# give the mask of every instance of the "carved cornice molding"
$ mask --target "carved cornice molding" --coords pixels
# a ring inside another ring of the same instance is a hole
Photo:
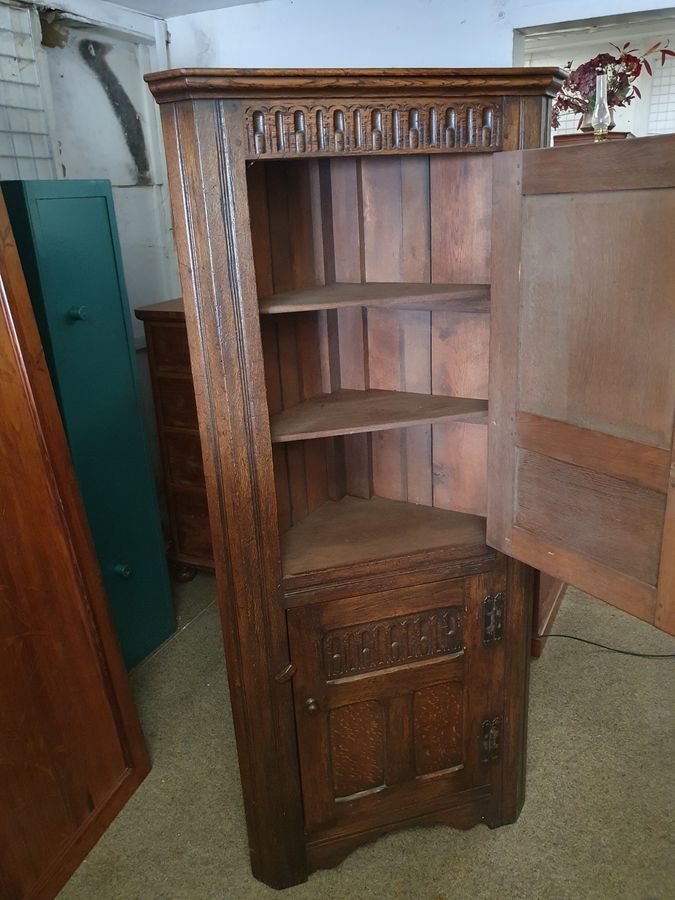
[[[302,156],[409,152],[495,151],[501,148],[501,103],[487,100],[458,99],[448,102],[410,99],[389,101],[365,100],[348,103],[329,100],[323,103],[252,105],[245,110],[244,122],[247,156],[255,158],[293,157]]]
[[[262,98],[294,101],[295,97],[356,97],[363,94],[377,98],[389,98],[418,96],[451,98],[455,96],[473,97],[524,96],[538,95],[553,97],[557,92],[566,74],[560,68],[527,68],[469,69],[179,69],[147,74],[145,78],[158,103],[201,98],[243,99]]]

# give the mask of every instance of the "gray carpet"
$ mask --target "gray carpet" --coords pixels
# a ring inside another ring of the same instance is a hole
[[[374,898],[429,900],[517,898],[568,900],[671,900],[675,898],[674,801],[674,711],[675,661],[652,661],[616,655],[570,641],[550,640],[541,659],[532,665],[527,801],[517,824],[493,831],[481,826],[465,833],[439,827],[395,833],[355,852],[338,869],[314,874],[308,883],[281,895],[302,900],[364,900]],[[280,895],[255,881],[249,873],[242,807],[217,614],[210,600],[214,584],[202,575],[182,591],[181,601],[196,618],[133,674],[134,691],[155,765],[152,772],[59,897],[65,900],[207,900],[211,898],[272,898]],[[568,591],[554,629],[621,646],[655,652],[675,652],[675,641],[577,591]]]

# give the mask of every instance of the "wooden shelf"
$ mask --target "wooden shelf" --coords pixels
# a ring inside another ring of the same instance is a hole
[[[487,424],[487,401],[405,392],[377,390],[340,390],[304,401],[271,417],[272,442],[277,443],[399,428],[450,420]]]
[[[297,579],[310,573],[363,565],[382,560],[405,557],[447,548],[449,559],[485,553],[485,519],[472,515],[375,497],[369,500],[346,496],[340,500],[326,502],[281,537],[283,575],[285,579]]]
[[[449,304],[458,311],[481,313],[487,312],[489,308],[489,285],[481,284],[375,283],[338,283],[296,291],[285,292],[259,299],[260,314],[285,313],[327,309],[334,309],[363,306],[422,310],[447,309]]]
[[[144,321],[161,320],[159,321],[175,320],[181,322],[185,321],[183,302],[182,298],[176,298],[171,300],[153,304],[143,307],[136,308],[134,312],[136,318]]]

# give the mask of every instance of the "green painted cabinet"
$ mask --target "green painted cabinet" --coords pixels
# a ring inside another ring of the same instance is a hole
[[[135,356],[110,183],[98,181],[38,181],[4,182],[2,186],[54,385],[125,662],[131,668],[176,629],[155,485],[146,444],[136,378]]]

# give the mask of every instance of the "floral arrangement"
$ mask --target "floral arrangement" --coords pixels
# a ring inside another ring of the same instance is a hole
[[[580,128],[586,115],[591,113],[595,105],[595,93],[596,77],[598,71],[607,73],[607,97],[609,109],[628,106],[635,97],[641,97],[640,91],[634,83],[644,69],[651,77],[652,69],[648,57],[661,57],[661,65],[665,64],[666,58],[675,56],[675,52],[668,48],[668,42],[659,41],[643,53],[639,50],[630,46],[629,41],[620,48],[612,43],[618,54],[602,53],[574,69],[570,61],[565,68],[568,74],[554,102],[551,119],[553,128],[558,128],[560,123],[560,114],[568,112],[577,112],[582,114],[577,128]]]

